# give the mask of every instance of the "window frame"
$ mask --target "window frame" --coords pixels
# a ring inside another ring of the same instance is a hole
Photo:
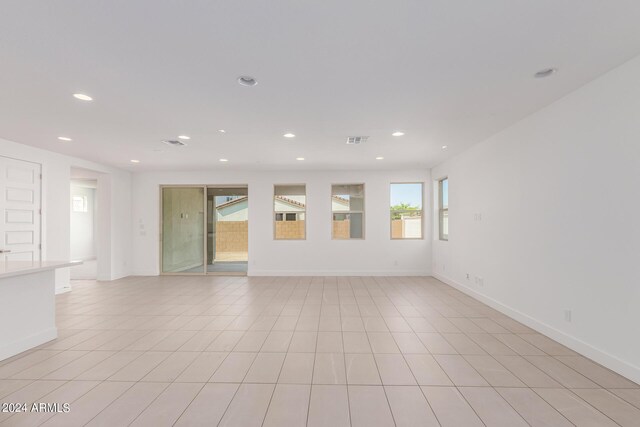
[[[302,241],[307,240],[307,211],[308,203],[306,187],[306,183],[279,183],[273,185],[272,200],[272,205],[273,215],[272,219],[273,225],[273,241]],[[279,186],[303,186],[304,190],[305,204],[304,211],[282,211],[276,212],[275,202],[276,200],[276,188]],[[302,212],[304,215],[304,237],[300,239],[282,238],[278,238],[276,232],[276,223],[279,222],[287,222],[286,217],[287,213],[292,213],[296,214],[297,219]],[[276,218],[278,214],[282,214],[282,220],[277,222]]]
[[[329,207],[331,216],[330,225],[331,223],[331,240],[343,241],[356,240],[365,240],[366,236],[366,217],[365,213],[366,209],[366,187],[365,183],[332,183],[330,189],[330,203]],[[363,200],[362,205],[362,210],[351,210],[351,205],[348,211],[336,211],[334,212],[332,207],[333,189],[334,186],[354,186],[357,185],[361,185],[362,187]],[[352,214],[358,214],[358,213],[362,215],[362,237],[337,238],[334,235],[333,219],[335,213]]]
[[[443,219],[446,212],[447,220],[449,219],[448,210],[448,202],[446,209],[443,204],[444,200],[443,185],[444,181],[447,181],[447,200],[448,198],[448,188],[449,190],[448,176],[438,179],[438,235],[440,241],[449,241],[449,236],[448,229],[446,236],[444,233],[444,223]]]
[[[389,216],[390,236],[390,240],[424,240],[424,210],[425,212],[424,205],[425,196],[424,191],[424,182],[391,182],[389,185],[389,206],[391,203],[391,186],[395,184],[421,184],[421,209],[418,211],[422,214],[420,215],[421,223],[421,237],[404,237],[394,238],[393,236],[392,223],[393,219],[392,218],[394,213],[411,212],[415,212],[418,210],[409,210],[389,211],[390,217]]]

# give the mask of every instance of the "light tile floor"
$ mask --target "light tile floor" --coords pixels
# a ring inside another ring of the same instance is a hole
[[[112,282],[81,281],[73,284],[73,292],[57,296],[58,339],[0,363],[0,402],[70,403],[70,413],[0,413],[0,426],[200,426],[396,426],[616,426],[640,426],[640,390],[639,386],[433,278],[370,277],[132,277]]]

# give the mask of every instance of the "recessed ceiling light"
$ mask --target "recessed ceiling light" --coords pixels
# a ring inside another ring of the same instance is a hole
[[[449,147],[447,145],[443,145],[442,148],[442,150],[445,150]]]
[[[228,159],[222,158],[218,160],[221,162],[228,162]]]
[[[85,101],[92,101],[93,99],[93,98],[85,94],[79,93],[73,94],[73,96],[77,99]]]
[[[379,156],[374,159],[378,160],[382,160],[385,158],[381,156]]]
[[[283,136],[287,138],[294,138],[295,136],[295,134],[291,133],[285,133]]]
[[[227,132],[223,129],[219,129],[218,132],[222,133],[226,133]]]
[[[543,78],[548,77],[556,73],[559,70],[556,68],[548,68],[539,71],[534,74],[535,79],[536,78]]]
[[[240,85],[247,86],[249,87],[257,85],[257,81],[252,77],[248,76],[239,76],[237,80]]]
[[[135,159],[133,159],[129,161],[131,161],[131,163],[140,163],[140,161]]]
[[[392,133],[392,136],[401,136],[405,135],[405,133],[400,131],[395,131],[397,132]]]
[[[67,137],[63,137],[62,136],[58,137],[59,140],[64,141],[72,141],[72,139]]]
[[[299,161],[303,161],[306,159],[303,157],[297,157],[296,160]]]
[[[190,137],[186,135],[181,135],[177,137],[180,139],[187,140],[191,139],[190,138]]]

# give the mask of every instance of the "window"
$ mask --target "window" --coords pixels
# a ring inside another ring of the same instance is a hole
[[[274,227],[274,238],[277,240],[302,240],[306,238],[306,228],[305,224],[306,210],[306,189],[305,185],[274,185],[274,212],[275,216]]]
[[[364,239],[364,184],[346,184],[344,185],[332,185],[332,239]]]
[[[390,187],[390,205],[391,239],[422,239],[423,235],[423,183],[392,183]]]
[[[439,239],[446,241],[448,240],[448,178],[444,178],[439,181],[438,189],[439,199]]]
[[[88,211],[87,202],[87,197],[85,196],[73,196],[72,199],[72,208],[73,212],[86,212]]]

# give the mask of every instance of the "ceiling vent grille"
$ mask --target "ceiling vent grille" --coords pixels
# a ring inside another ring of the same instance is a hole
[[[351,136],[347,138],[347,142],[345,142],[349,145],[357,145],[366,142],[368,138],[368,136]]]
[[[183,142],[178,140],[163,140],[162,142],[165,144],[172,146],[186,146],[186,143]]]

